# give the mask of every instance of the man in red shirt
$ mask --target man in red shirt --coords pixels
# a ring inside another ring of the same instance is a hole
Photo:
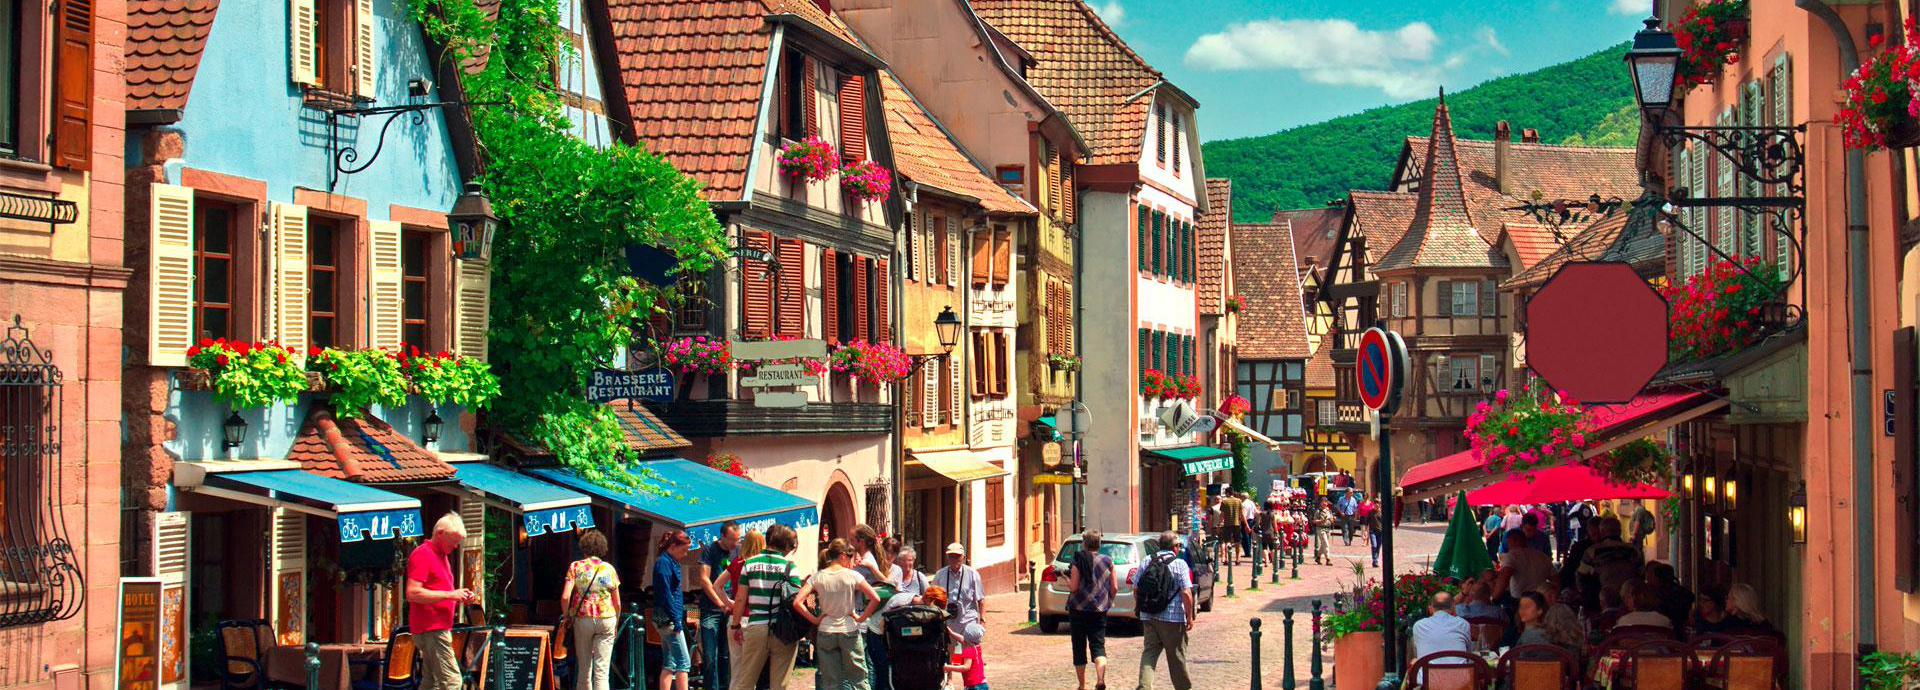
[[[449,558],[458,551],[467,529],[458,513],[447,513],[436,522],[431,537],[413,550],[408,557],[405,597],[409,604],[409,628],[422,657],[424,677],[419,690],[458,690],[462,681],[458,660],[452,646],[451,631],[459,604],[478,602],[478,595],[471,589],[455,588]]]

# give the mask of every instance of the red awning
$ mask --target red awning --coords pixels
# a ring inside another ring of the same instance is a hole
[[[1711,412],[1727,405],[1726,401],[1701,392],[1681,391],[1642,394],[1623,404],[1591,406],[1595,430],[1590,436],[1596,443],[1585,452],[1584,457],[1592,457],[1634,440]],[[1487,473],[1482,462],[1470,450],[1450,455],[1409,468],[1399,483],[1405,500],[1417,500],[1462,490],[1469,490],[1502,480],[1506,476]]]
[[[1574,500],[1635,499],[1660,499],[1669,496],[1668,490],[1649,484],[1620,485],[1611,483],[1595,469],[1583,464],[1567,464],[1511,476],[1467,493],[1467,502],[1474,506],[1522,503],[1545,503]]]

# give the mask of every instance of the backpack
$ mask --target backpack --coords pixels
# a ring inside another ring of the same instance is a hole
[[[1158,614],[1166,610],[1178,595],[1177,581],[1171,571],[1170,563],[1178,556],[1162,552],[1151,556],[1135,587],[1136,611],[1147,614]]]
[[[791,575],[792,564],[788,563],[787,574],[778,585],[775,606],[769,626],[769,633],[786,644],[794,644],[811,636],[815,626],[794,610],[792,604],[800,589],[785,577]]]

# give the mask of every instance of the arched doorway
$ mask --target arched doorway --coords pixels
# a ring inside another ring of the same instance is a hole
[[[823,542],[836,538],[844,538],[850,536],[856,524],[854,504],[851,490],[846,483],[836,481],[830,484],[822,510],[821,521],[822,525],[821,538]]]
[[[1319,472],[1332,472],[1336,470],[1329,455],[1325,453],[1311,453],[1304,458],[1299,473],[1304,474]]]

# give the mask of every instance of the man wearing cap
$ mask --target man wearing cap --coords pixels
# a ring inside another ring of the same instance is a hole
[[[948,596],[948,611],[947,626],[956,635],[962,635],[968,622],[984,624],[983,609],[983,586],[977,570],[965,564],[966,551],[959,542],[948,544],[944,557],[945,566],[934,574],[932,583],[945,589]]]

